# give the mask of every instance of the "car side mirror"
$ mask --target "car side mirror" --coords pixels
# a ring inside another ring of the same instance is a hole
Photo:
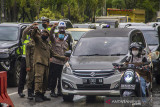
[[[65,54],[66,57],[70,57],[71,56],[71,52],[73,51],[70,50],[68,51],[66,51]]]

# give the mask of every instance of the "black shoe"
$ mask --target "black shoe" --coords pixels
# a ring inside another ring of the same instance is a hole
[[[43,102],[44,100],[40,97],[35,97],[35,102]]]
[[[21,98],[25,97],[25,94],[21,93],[19,93],[19,95]]]
[[[32,93],[28,93],[28,95],[27,99],[32,100],[33,100],[33,96]]]
[[[45,97],[43,93],[42,98],[44,101],[50,101],[51,99],[46,97],[46,95]]]
[[[35,98],[35,102],[43,102],[44,100],[43,101],[41,93],[36,93]]]
[[[33,93],[31,93],[32,97],[35,97],[35,94]]]
[[[62,96],[62,93],[60,92],[56,95],[61,96]]]
[[[50,95],[52,97],[58,97],[58,96],[55,92],[51,92]]]
[[[48,88],[45,90],[49,91],[52,89]]]
[[[32,96],[28,96],[27,99],[32,100],[33,100],[33,97]]]

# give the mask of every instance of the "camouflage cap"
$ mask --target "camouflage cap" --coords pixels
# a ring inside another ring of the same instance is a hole
[[[48,30],[44,29],[40,32],[48,33],[49,36],[50,34],[50,32]]]
[[[49,22],[49,18],[45,17],[43,19],[42,17],[42,22]]]

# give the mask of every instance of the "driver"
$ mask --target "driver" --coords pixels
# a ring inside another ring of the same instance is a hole
[[[133,42],[130,46],[129,50],[130,52],[131,57],[130,55],[127,59],[128,64],[129,63],[142,64],[142,63],[147,62],[147,56],[143,54],[146,53],[142,51],[144,51],[141,45],[136,42]],[[142,97],[146,97],[146,89],[145,91],[146,87],[146,82],[151,82],[151,76],[150,72],[149,72],[142,70],[137,70],[138,74],[139,72],[141,85],[142,93]]]

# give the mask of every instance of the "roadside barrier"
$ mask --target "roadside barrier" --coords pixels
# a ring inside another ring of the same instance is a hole
[[[5,71],[1,71],[0,74],[0,107],[14,107],[14,106],[10,98],[7,93],[7,72]]]

